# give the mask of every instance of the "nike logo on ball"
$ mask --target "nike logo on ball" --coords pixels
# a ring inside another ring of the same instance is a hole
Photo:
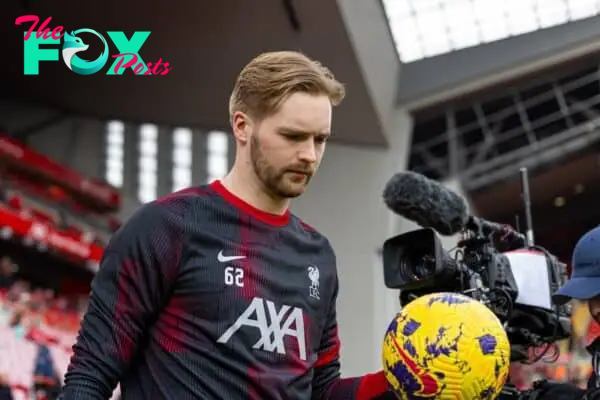
[[[226,256],[223,254],[223,250],[220,250],[217,256],[217,260],[220,262],[227,262],[237,260],[245,259],[247,257],[245,256]]]

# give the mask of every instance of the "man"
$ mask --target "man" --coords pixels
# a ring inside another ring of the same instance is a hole
[[[92,287],[88,311],[84,318],[65,381],[63,400],[107,399],[120,381],[123,399],[260,399],[372,399],[386,391],[387,385],[382,372],[358,378],[341,379],[336,314],[338,283],[335,255],[327,239],[288,212],[291,199],[302,194],[320,164],[331,131],[332,107],[338,105],[345,95],[344,88],[325,67],[297,52],[275,52],[259,55],[241,71],[229,100],[230,119],[237,146],[234,167],[222,181],[179,192],[141,207],[111,239]]]
[[[600,227],[596,227],[581,237],[574,249],[572,259],[572,275],[568,282],[553,295],[553,302],[559,305],[563,305],[573,299],[587,302],[590,313],[595,320],[600,322]],[[593,360],[593,373],[588,382],[588,390],[583,390],[570,383],[556,382],[545,380],[535,382],[532,389],[524,393],[509,387],[505,388],[505,394],[499,397],[506,400],[518,398],[534,400],[538,399],[559,400],[589,400],[600,399],[600,385],[597,379],[598,373],[598,362],[600,355],[600,339],[596,339],[588,348]]]
[[[553,297],[553,301],[557,304],[562,305],[573,299],[581,301],[587,302],[589,311],[593,319],[600,322],[600,227],[596,227],[581,237],[574,249],[572,259],[572,273],[570,278],[567,283],[556,292]],[[592,356],[593,372],[588,382],[588,398],[600,397],[600,375],[598,374],[600,366],[600,338],[597,338],[587,349]]]

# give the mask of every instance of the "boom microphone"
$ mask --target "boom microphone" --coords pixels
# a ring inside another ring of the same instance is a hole
[[[405,171],[396,174],[388,181],[383,192],[383,199],[389,209],[405,218],[410,220],[425,228],[431,228],[442,235],[451,236],[467,228],[474,230],[481,230],[481,234],[488,235],[496,233],[516,241],[526,242],[525,236],[516,231],[511,227],[482,219],[469,214],[468,206],[465,199],[441,184],[422,175],[411,171]]]
[[[443,235],[450,236],[462,230],[469,221],[468,205],[464,199],[438,182],[430,179],[420,174],[410,171],[406,171],[395,174],[388,182],[383,190],[383,198],[386,205],[389,209],[403,217],[412,221],[425,228],[431,228]]]

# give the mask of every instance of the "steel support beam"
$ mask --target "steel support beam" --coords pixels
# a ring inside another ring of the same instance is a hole
[[[476,115],[478,123],[483,131],[484,137],[484,141],[479,147],[476,154],[473,159],[471,165],[477,165],[483,162],[490,149],[496,144],[496,134],[497,128],[492,129],[489,125],[482,108],[480,103],[476,103],[472,106]]]
[[[555,81],[553,84],[553,90],[563,116],[564,117],[568,127],[570,129],[574,127],[574,123],[570,113],[568,103],[563,90]]]
[[[523,125],[529,144],[532,145],[537,141],[536,136],[532,128],[532,125],[526,110],[523,104],[523,102],[518,91],[513,94],[513,97],[519,116],[522,125]]]
[[[447,125],[448,127],[447,131],[448,139],[448,152],[449,176],[458,176],[460,172],[465,164],[464,159],[465,156],[462,150],[461,141],[457,132],[454,112],[451,109],[446,112]]]
[[[446,163],[445,159],[433,156],[430,152],[426,147],[422,147],[417,153],[421,156],[425,163],[424,168],[435,171],[438,175],[445,176],[447,172],[443,169]]]
[[[600,117],[589,125],[585,124],[538,142],[539,146],[535,148],[528,146],[496,158],[482,165],[476,165],[464,173],[466,190],[476,190],[500,180],[505,179],[516,174],[520,167],[525,167],[532,169],[544,164],[558,160],[567,155],[584,149],[600,141],[600,129],[594,128],[600,126]]]

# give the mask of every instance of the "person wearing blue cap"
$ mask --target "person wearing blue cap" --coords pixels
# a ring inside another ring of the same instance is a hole
[[[600,225],[584,234],[577,243],[574,249],[572,259],[572,273],[570,279],[552,297],[554,304],[562,305],[573,299],[586,302],[592,318],[600,323]],[[588,392],[585,398],[600,398],[600,338],[596,338],[587,348],[592,356],[592,374],[588,382]]]
[[[553,301],[557,304],[564,304],[573,299],[588,302],[590,313],[594,319],[600,320],[600,226],[584,234],[579,240],[574,249],[572,259],[572,273],[570,278],[567,283],[558,290],[553,296]]]

